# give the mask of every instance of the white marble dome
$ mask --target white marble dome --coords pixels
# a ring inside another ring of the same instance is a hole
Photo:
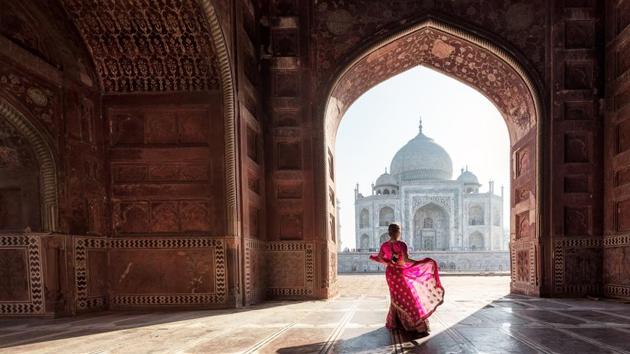
[[[422,133],[422,123],[420,123],[420,130],[417,136],[412,139],[396,153],[391,163],[390,171],[392,175],[403,180],[416,180],[420,179],[429,180],[450,180],[452,176],[452,161],[448,153],[444,148]]]
[[[385,171],[382,175],[378,177],[376,181],[375,186],[397,186],[398,182],[395,177]]]
[[[460,176],[456,180],[465,184],[471,184],[480,185],[477,176],[473,173],[467,170],[462,169]]]

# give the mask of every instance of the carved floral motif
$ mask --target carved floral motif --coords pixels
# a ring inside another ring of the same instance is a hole
[[[156,2],[147,0],[87,3],[76,0],[64,0],[64,4],[91,51],[103,89],[108,92],[185,91],[197,91],[217,89],[219,85],[214,53],[212,49],[207,23],[199,6],[193,0]]]

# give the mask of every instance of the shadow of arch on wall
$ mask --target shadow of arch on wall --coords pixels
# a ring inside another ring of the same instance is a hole
[[[331,161],[327,156],[334,155],[337,130],[345,112],[355,100],[375,85],[407,70],[420,65],[437,71],[466,84],[480,92],[492,102],[505,120],[510,138],[511,160],[510,248],[511,266],[511,292],[540,296],[541,276],[540,230],[541,226],[540,207],[541,199],[539,195],[542,184],[540,171],[541,161],[541,100],[532,76],[515,56],[492,41],[477,34],[432,18],[428,18],[403,31],[383,39],[357,55],[337,74],[327,92],[322,124],[324,145],[320,151],[325,167],[322,171],[319,194],[321,198],[326,198],[329,190],[335,190],[334,175],[328,173]],[[335,207],[326,199],[325,215],[334,215]],[[331,231],[327,230],[328,240]]]
[[[38,175],[39,183],[40,221],[39,230],[32,230],[36,231],[52,232],[57,231],[58,223],[58,187],[57,164],[56,156],[53,149],[52,138],[45,133],[44,129],[35,125],[23,112],[18,106],[11,103],[3,97],[0,96],[0,119],[7,123],[18,134],[26,140],[26,144],[31,148],[38,165],[39,171]]]

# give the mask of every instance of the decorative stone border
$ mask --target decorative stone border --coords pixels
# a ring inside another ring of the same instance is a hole
[[[553,255],[554,267],[553,271],[554,277],[553,276],[554,289],[556,292],[563,293],[590,292],[596,292],[601,291],[594,286],[589,285],[571,286],[572,285],[567,286],[564,281],[565,269],[565,250],[568,249],[593,248],[602,248],[602,238],[564,238],[566,239],[555,240],[553,244]]]
[[[215,253],[214,257],[215,281],[215,293],[186,294],[134,295],[113,295],[110,302],[115,305],[125,306],[144,305],[190,305],[213,304],[222,304],[226,302],[227,298],[227,283],[226,260],[225,240],[214,238],[113,238],[108,240],[110,249],[171,249],[194,248],[213,248]]]
[[[266,253],[279,252],[292,252],[299,251],[304,252],[305,258],[304,272],[305,278],[305,286],[297,288],[267,288],[268,294],[274,296],[305,296],[314,294],[314,282],[315,276],[314,271],[314,244],[310,242],[298,241],[275,241],[266,243]]]
[[[265,242],[256,239],[246,238],[244,242],[244,257],[245,265],[244,269],[245,293],[245,300],[246,304],[250,304],[258,298],[258,292],[261,291],[261,288],[256,289],[252,284],[252,276],[254,275],[252,271],[257,272],[264,272],[264,269],[252,269],[252,258],[256,256],[256,253],[265,251]]]
[[[615,235],[604,235],[603,240],[603,247],[605,248],[626,247],[630,247],[630,234],[619,234]]]
[[[630,298],[630,286],[626,285],[608,284],[604,285],[604,290],[605,296],[610,297],[615,297]]]
[[[518,241],[511,241],[510,244],[511,275],[511,282],[513,287],[519,290],[523,290],[525,291],[537,287],[536,258],[536,240],[520,240]],[[528,275],[529,277],[527,282],[518,281],[517,276],[518,267],[517,266],[517,252],[524,250],[528,250],[529,264]]]
[[[78,312],[93,309],[105,308],[108,299],[104,296],[88,297],[89,271],[87,266],[88,262],[88,249],[106,249],[108,246],[108,240],[102,237],[98,238],[92,237],[75,237],[73,241],[74,249],[75,271],[75,276],[76,304]]]
[[[21,302],[0,302],[0,316],[5,315],[37,315],[45,313],[43,275],[41,237],[49,234],[19,234],[0,234],[0,249],[23,249],[27,251],[27,261],[29,280],[28,278],[29,288],[29,301]]]
[[[120,306],[187,305],[222,304],[227,301],[227,287],[226,254],[225,240],[220,238],[113,238],[77,237],[74,242],[75,252],[75,284],[77,296],[77,309],[82,310],[103,307],[107,304],[107,299],[103,297],[88,297],[89,270],[87,269],[88,259],[87,250],[92,249],[170,249],[201,248],[214,248],[215,293],[185,294],[133,295],[113,295],[109,300],[111,304]]]

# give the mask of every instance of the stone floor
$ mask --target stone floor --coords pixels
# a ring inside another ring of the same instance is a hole
[[[443,277],[447,300],[431,318],[432,334],[427,337],[414,339],[403,333],[389,333],[383,326],[388,305],[387,290],[382,275],[340,275],[341,296],[331,301],[275,302],[235,311],[127,312],[110,312],[50,320],[26,319],[0,320],[0,352],[23,353],[276,353],[577,353],[630,353],[630,304],[582,299],[541,299],[508,295],[508,278],[503,276],[487,277]]]

